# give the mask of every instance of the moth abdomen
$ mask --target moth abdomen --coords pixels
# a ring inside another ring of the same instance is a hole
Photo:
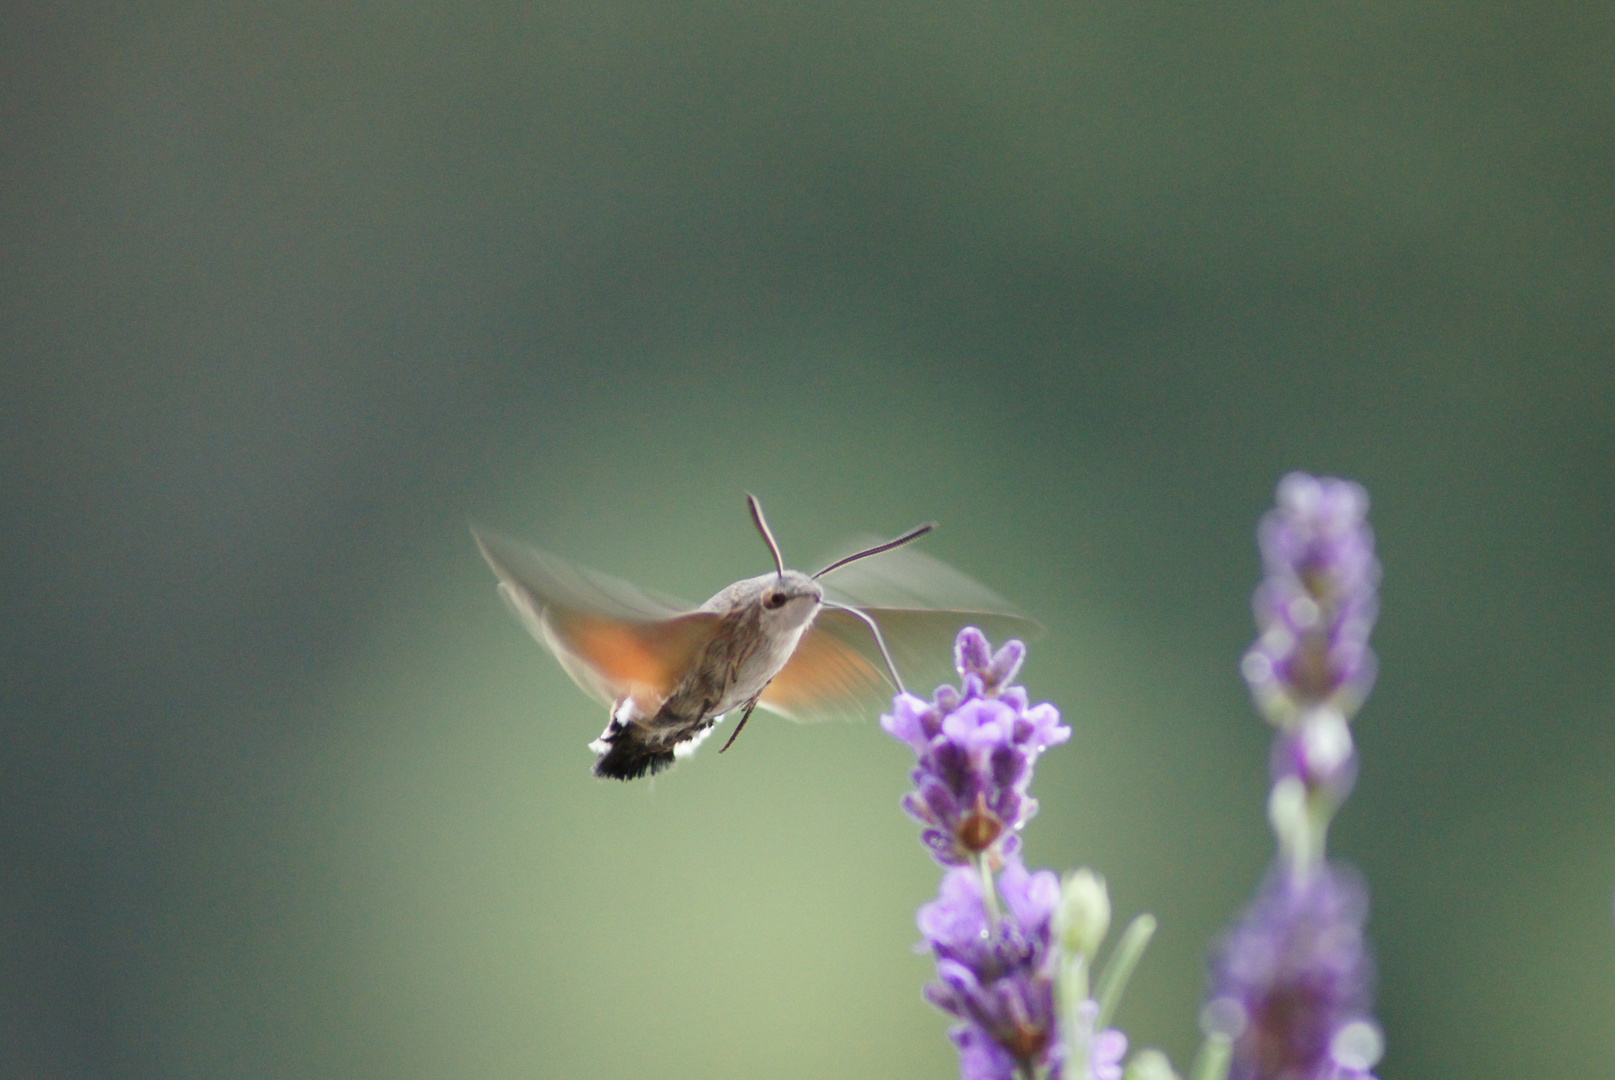
[[[590,745],[599,755],[593,770],[596,777],[629,780],[656,774],[694,751],[708,737],[716,719],[684,720],[659,714],[649,722],[612,719],[598,741]]]
[[[597,777],[624,780],[631,780],[655,774],[671,766],[675,761],[673,750],[649,746],[642,738],[633,737],[637,729],[630,726],[609,740],[606,752],[597,759],[592,772]]]

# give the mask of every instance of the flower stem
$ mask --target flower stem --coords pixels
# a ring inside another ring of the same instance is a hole
[[[1064,1075],[1071,1080],[1090,1080],[1090,1050],[1093,1022],[1093,1006],[1088,1003],[1088,967],[1086,957],[1078,953],[1063,956],[1060,977],[1060,1000],[1064,1011],[1065,1042],[1067,1054]]]
[[[981,882],[983,901],[992,925],[996,927],[1001,917],[992,871],[989,866],[987,852],[977,854],[975,860]]]
[[[1145,913],[1138,916],[1130,923],[1099,976],[1096,995],[1100,1010],[1095,1022],[1095,1030],[1102,1030],[1109,1025],[1126,985],[1156,930],[1157,923],[1152,915]]]
[[[1226,1034],[1214,1033],[1205,1037],[1191,1067],[1189,1080],[1226,1080],[1230,1068],[1232,1055],[1232,1041]]]

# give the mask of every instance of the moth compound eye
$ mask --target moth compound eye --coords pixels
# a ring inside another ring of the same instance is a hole
[[[786,602],[788,598],[783,592],[772,592],[764,599],[764,606],[770,610],[774,610],[783,606]]]

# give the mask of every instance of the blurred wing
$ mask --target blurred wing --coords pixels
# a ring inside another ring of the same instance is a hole
[[[960,571],[911,547],[904,547],[849,564],[824,578],[827,598],[860,608],[878,623],[907,691],[926,697],[942,682],[958,682],[953,663],[953,642],[960,628],[972,625],[981,629],[995,646],[1012,637],[1026,639],[1041,635],[1041,625],[1016,613],[1006,600]],[[883,673],[885,666],[871,631],[857,618],[840,612],[837,637]]]
[[[893,689],[877,653],[873,662],[844,638],[856,630],[872,640],[869,630],[853,615],[832,609],[822,609],[802,637],[790,659],[764,690],[758,704],[792,720],[809,721],[831,718],[871,718],[890,708]]]
[[[1014,614],[1014,608],[1004,598],[958,570],[910,545],[857,561],[834,571],[821,580],[830,598],[864,608],[884,607],[897,609],[974,611]],[[873,537],[861,537],[840,554],[848,554],[866,548],[879,541]]]
[[[553,652],[563,668],[584,691],[608,707],[625,696],[632,696],[641,710],[653,714],[716,631],[720,617],[710,613],[680,609],[674,601],[650,595],[625,582],[575,566],[509,538],[473,529],[479,548],[499,579],[499,592],[530,633]]]

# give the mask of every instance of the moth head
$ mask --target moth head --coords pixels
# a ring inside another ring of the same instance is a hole
[[[823,592],[819,584],[806,574],[790,570],[785,570],[753,579],[757,592],[757,603],[763,627],[771,631],[790,631],[805,625],[817,612],[823,600]]]
[[[742,583],[742,602],[757,605],[763,630],[770,632],[788,633],[804,626],[817,612],[823,599],[822,589],[813,577],[785,568],[779,547],[766,521],[760,503],[754,495],[747,494],[747,504],[754,523],[768,547],[776,567],[775,574],[758,577]]]
[[[771,632],[791,632],[799,629],[812,619],[824,602],[822,590],[817,579],[849,563],[908,544],[932,530],[935,523],[923,524],[894,539],[837,560],[811,576],[785,569],[782,555],[757,498],[747,493],[747,503],[754,524],[769,549],[776,567],[776,573],[738,583],[730,603],[757,603],[763,628]],[[851,608],[846,608],[869,625],[896,684],[901,688],[879,627],[868,615]]]

